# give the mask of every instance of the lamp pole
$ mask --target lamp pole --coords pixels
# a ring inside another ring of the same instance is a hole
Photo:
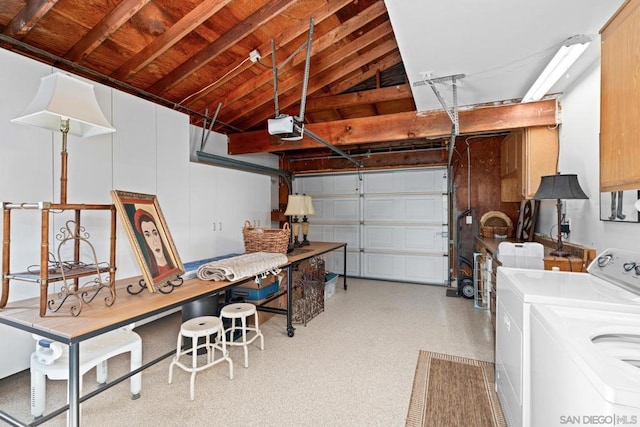
[[[561,257],[565,257],[570,254],[563,250],[562,235],[561,227],[562,215],[561,216],[562,204],[561,199],[557,199],[557,205],[556,203],[557,211],[557,249],[549,254],[555,256]]]
[[[69,129],[69,118],[65,119],[61,118],[60,126],[60,130],[62,133],[61,165],[61,172],[60,183],[61,187],[60,192],[60,196],[61,204],[67,204],[67,178],[68,160],[67,141],[67,137]]]

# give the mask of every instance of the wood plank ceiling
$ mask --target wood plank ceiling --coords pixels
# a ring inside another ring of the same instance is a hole
[[[425,115],[417,114],[384,2],[378,0],[3,0],[0,12],[0,46],[150,100],[188,113],[193,124],[201,125],[221,105],[214,130],[230,135],[229,153],[288,152],[290,156],[326,156],[328,150],[313,142],[284,143],[266,134],[266,123],[275,113],[273,72],[272,39],[276,50],[276,65],[292,57],[278,72],[279,111],[294,116],[299,115],[306,51],[302,47],[307,39],[311,17],[314,25],[304,123],[323,138],[351,153],[369,153],[373,150],[392,151],[397,158],[377,164],[372,160],[367,166],[405,166],[417,163],[442,163],[446,157],[442,154],[406,155],[419,149],[445,147],[452,126],[443,111]],[[308,169],[347,168],[350,164],[320,165],[300,162],[299,167]],[[502,120],[473,130],[481,133],[494,128],[517,127]],[[531,106],[504,113],[522,116],[530,108],[539,118],[540,107]],[[544,108],[552,117],[543,124],[555,121],[554,104]],[[260,56],[259,61],[250,60],[254,49]]]

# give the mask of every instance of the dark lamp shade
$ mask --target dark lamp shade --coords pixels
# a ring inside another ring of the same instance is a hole
[[[542,176],[539,187],[534,197],[535,200],[550,199],[588,199],[588,198],[580,186],[576,174],[555,174],[557,175]]]

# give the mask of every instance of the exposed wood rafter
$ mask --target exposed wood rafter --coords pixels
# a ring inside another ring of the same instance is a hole
[[[308,124],[307,128],[320,135],[329,143],[336,146],[343,146],[383,141],[391,141],[421,138],[435,138],[446,137],[451,134],[451,122],[446,112],[440,110],[419,114],[412,112],[322,123]],[[552,99],[536,102],[463,110],[459,112],[460,134],[476,134],[506,130],[530,126],[554,126],[558,124],[557,100]],[[296,142],[274,143],[266,131],[256,131],[230,135],[228,149],[230,154],[245,154],[261,152],[273,152],[317,148],[321,145],[306,138]]]

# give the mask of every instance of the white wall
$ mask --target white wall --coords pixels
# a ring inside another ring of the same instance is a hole
[[[558,170],[563,173],[576,173],[581,186],[589,198],[588,200],[566,200],[567,218],[571,218],[571,232],[567,241],[594,248],[599,252],[611,247],[633,250],[638,250],[638,242],[640,238],[640,223],[600,221],[599,181],[599,140],[600,118],[600,68],[598,59],[580,79],[565,92],[561,100],[562,108],[562,123],[559,130],[560,145],[559,166]],[[542,201],[540,214],[536,228],[538,232],[555,237],[557,233],[556,227],[550,234],[551,227],[557,223],[555,201]],[[592,43],[599,43],[599,38]]]
[[[243,250],[241,227],[243,219],[260,221],[262,225],[268,225],[271,208],[272,181],[269,176],[225,169],[191,162],[190,135],[198,132],[189,125],[189,116],[93,82],[99,104],[107,118],[116,129],[116,133],[83,139],[69,135],[68,203],[112,204],[110,190],[115,189],[156,195],[180,257],[185,262]],[[11,123],[27,106],[37,91],[41,78],[55,71],[52,67],[0,49],[0,188],[0,201],[23,202],[59,202],[60,153],[61,133]],[[39,263],[40,220],[38,211],[14,210],[12,214],[11,271],[16,272]],[[0,324],[0,342],[12,344],[0,347],[0,378],[26,368],[33,343],[30,335]],[[98,261],[108,261],[110,216],[102,212],[87,212],[82,218],[98,254]],[[139,275],[140,271],[123,229],[118,222],[116,255],[117,279]],[[216,188],[225,197],[209,200],[210,211],[204,212],[205,224],[222,224],[224,233],[192,222],[191,203],[203,197],[201,188]],[[39,295],[38,284],[11,282],[9,300],[14,301]],[[272,155],[256,155],[248,157],[239,156],[241,160],[278,168],[278,158]],[[226,136],[213,133],[207,149],[226,152]],[[51,245],[54,232],[64,224],[56,215],[51,230]],[[50,293],[60,287],[59,283],[50,286]],[[197,186],[193,186],[193,176],[197,172]],[[200,245],[203,240],[212,241],[212,245]]]

